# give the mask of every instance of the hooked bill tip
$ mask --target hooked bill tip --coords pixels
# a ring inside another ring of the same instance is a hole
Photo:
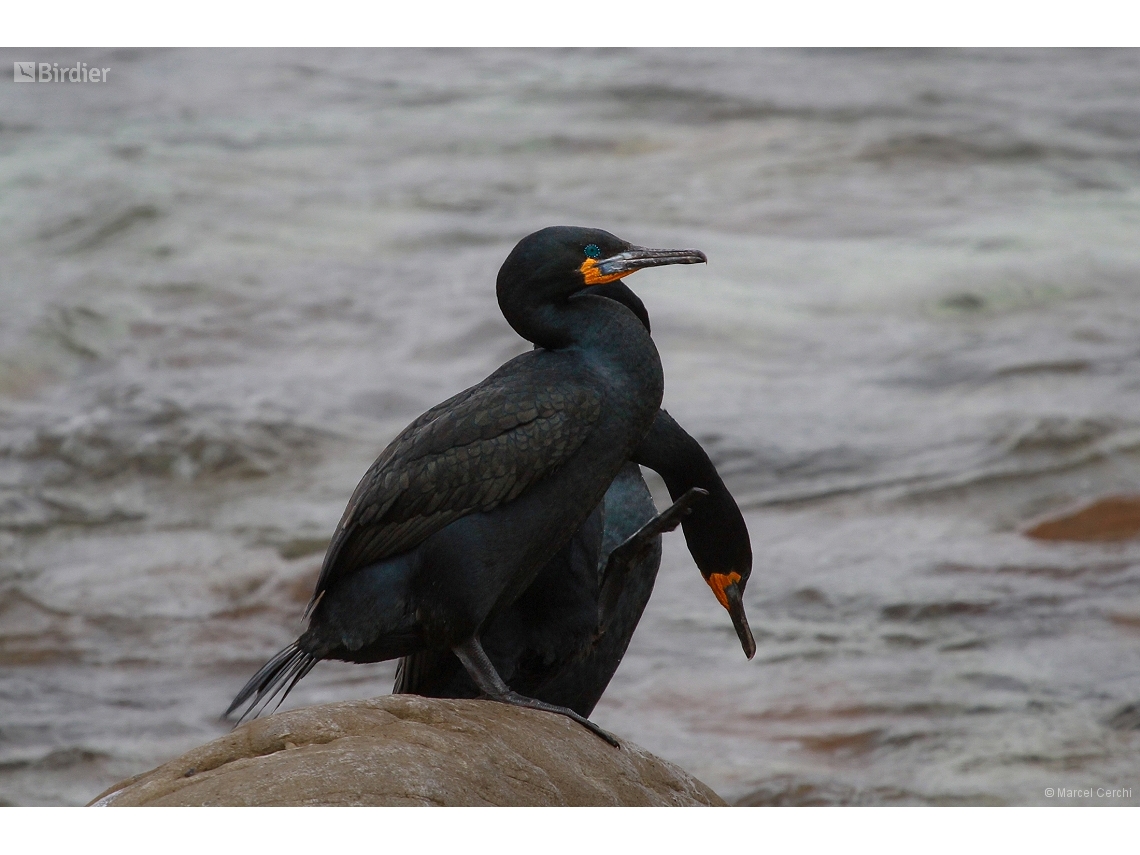
[[[741,590],[737,584],[733,583],[725,587],[725,592],[727,601],[727,609],[747,659],[752,660],[757,650],[754,637],[751,631],[744,609]]]

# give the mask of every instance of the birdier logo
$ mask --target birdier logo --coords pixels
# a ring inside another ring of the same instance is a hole
[[[90,67],[85,62],[78,62],[73,66],[60,67],[59,63],[35,62],[24,62],[16,61],[13,66],[13,82],[97,83],[107,82],[110,68]]]

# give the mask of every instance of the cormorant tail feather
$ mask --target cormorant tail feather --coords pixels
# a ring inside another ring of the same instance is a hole
[[[319,657],[302,649],[299,642],[295,642],[279,652],[255,673],[237,695],[222,717],[227,719],[234,711],[249,702],[234,726],[248,719],[259,717],[274,699],[280,695],[274,708],[274,712],[294,687],[319,661]]]

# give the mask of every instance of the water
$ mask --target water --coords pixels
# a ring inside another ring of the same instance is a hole
[[[746,599],[760,651],[747,663],[728,622],[674,534],[647,614],[595,720],[690,770],[729,799],[755,803],[1051,803],[1045,787],[1130,787],[1130,796],[1088,802],[1140,804],[1138,715],[1127,712],[1140,696],[1140,544],[1042,542],[1021,534],[1033,521],[1099,496],[1140,493],[1140,51],[197,51],[49,51],[1,58],[110,66],[108,84],[0,86],[0,799],[15,804],[83,804],[106,786],[224,732],[216,717],[256,666],[296,635],[326,540],[363,469],[407,421],[526,348],[497,313],[492,286],[498,266],[518,237],[550,223],[602,226],[638,244],[703,248],[710,265],[643,272],[630,281],[650,309],[667,376],[666,406],[709,450],[746,513],[757,561]],[[392,666],[320,665],[288,699],[291,706],[387,692]]]

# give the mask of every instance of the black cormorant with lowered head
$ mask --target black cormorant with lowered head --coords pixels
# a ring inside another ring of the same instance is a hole
[[[512,691],[496,671],[480,643],[480,630],[528,588],[545,563],[574,536],[652,426],[664,392],[660,358],[646,328],[628,308],[588,290],[648,267],[705,262],[701,251],[638,248],[603,230],[552,226],[521,239],[503,264],[497,278],[498,303],[509,325],[538,347],[507,362],[483,381],[422,414],[394,439],[365,474],[353,494],[330,543],[310,606],[309,628],[254,675],[227,709],[227,715],[249,703],[243,716],[285,694],[322,658],[374,663],[427,650],[452,650],[483,695],[492,700],[569,715],[615,745],[614,738],[571,709],[529,698]]]
[[[549,560],[526,592],[485,626],[481,634],[482,644],[500,675],[518,692],[589,716],[619,666],[651,594],[661,562],[661,534],[682,523],[689,550],[702,575],[730,616],[748,659],[756,649],[740,597],[751,572],[752,554],[747,527],[736,503],[703,448],[664,410],[659,411],[649,431],[590,516],[563,550]],[[450,652],[426,650],[400,660],[394,691],[437,697],[478,697],[479,690]],[[597,287],[593,292],[623,303],[650,329],[648,314],[639,298],[620,281]],[[637,463],[655,469],[663,478],[675,504],[659,515]]]

